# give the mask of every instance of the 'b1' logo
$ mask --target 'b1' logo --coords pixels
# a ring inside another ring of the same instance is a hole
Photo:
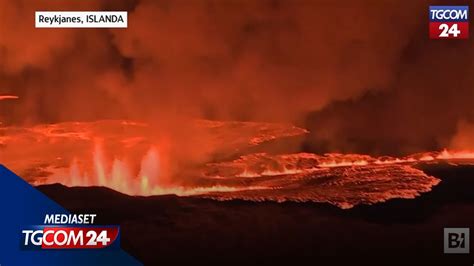
[[[469,6],[429,6],[429,33],[430,39],[469,39]]]
[[[444,253],[459,254],[466,254],[470,252],[469,247],[469,228],[444,228]]]

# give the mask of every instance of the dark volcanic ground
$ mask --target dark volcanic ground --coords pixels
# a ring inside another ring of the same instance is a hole
[[[474,265],[474,256],[467,254],[443,254],[443,227],[469,227],[474,230],[474,166],[452,166],[447,164],[434,166],[422,170],[443,180],[429,192],[414,199],[397,199],[370,206],[359,206],[345,211],[329,204],[307,203],[290,203],[230,201],[223,202],[193,197],[159,196],[149,197],[132,197],[104,188],[70,188],[59,185],[39,186],[40,190],[72,212],[98,214],[98,224],[120,224],[122,231],[122,247],[147,265],[169,265],[164,263],[225,263],[248,262],[253,264],[290,262],[290,265],[306,263],[315,265]]]

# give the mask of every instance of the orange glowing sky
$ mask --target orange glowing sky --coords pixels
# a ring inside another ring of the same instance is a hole
[[[231,0],[227,1],[207,0],[202,1],[102,0],[71,1],[20,0],[0,2],[0,96],[4,100],[19,96],[15,101],[1,101],[0,114],[1,125],[30,127],[47,123],[98,121],[104,119],[126,119],[150,125],[153,139],[167,143],[178,157],[192,162],[201,161],[206,145],[191,149],[196,139],[205,139],[206,135],[189,125],[197,119],[289,123],[309,131],[295,150],[315,153],[334,152],[397,156],[446,148],[473,149],[474,93],[472,89],[474,53],[472,39],[461,42],[434,42],[427,39],[426,1],[411,1],[401,6],[397,0],[391,0],[375,3],[371,0],[340,1],[310,0],[293,1],[273,0],[253,1]],[[33,18],[35,10],[125,10],[129,12],[129,29],[35,29],[28,17]]]

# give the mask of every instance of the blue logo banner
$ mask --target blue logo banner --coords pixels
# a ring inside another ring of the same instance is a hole
[[[24,266],[33,265],[131,265],[142,265],[140,262],[121,249],[96,249],[92,250],[88,249],[64,250],[27,250],[21,249],[21,240],[20,233],[24,228],[29,228],[33,225],[43,224],[45,215],[53,213],[62,214],[69,214],[68,211],[29,184],[21,178],[13,173],[2,165],[0,166],[0,265],[20,265]]]

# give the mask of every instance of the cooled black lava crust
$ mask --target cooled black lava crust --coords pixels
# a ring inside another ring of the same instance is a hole
[[[277,263],[286,262],[291,265],[309,261],[316,265],[474,265],[474,256],[467,254],[443,254],[443,227],[469,227],[474,231],[474,166],[437,165],[421,167],[426,173],[442,180],[433,190],[414,199],[396,199],[370,206],[364,205],[345,210],[327,204],[258,202],[235,201],[223,202],[193,197],[159,196],[147,197],[134,197],[125,195],[106,188],[69,188],[58,184],[39,186],[40,190],[72,212],[83,213],[98,213],[98,223],[122,225],[122,247],[146,265],[162,265],[166,263],[212,263]]]

